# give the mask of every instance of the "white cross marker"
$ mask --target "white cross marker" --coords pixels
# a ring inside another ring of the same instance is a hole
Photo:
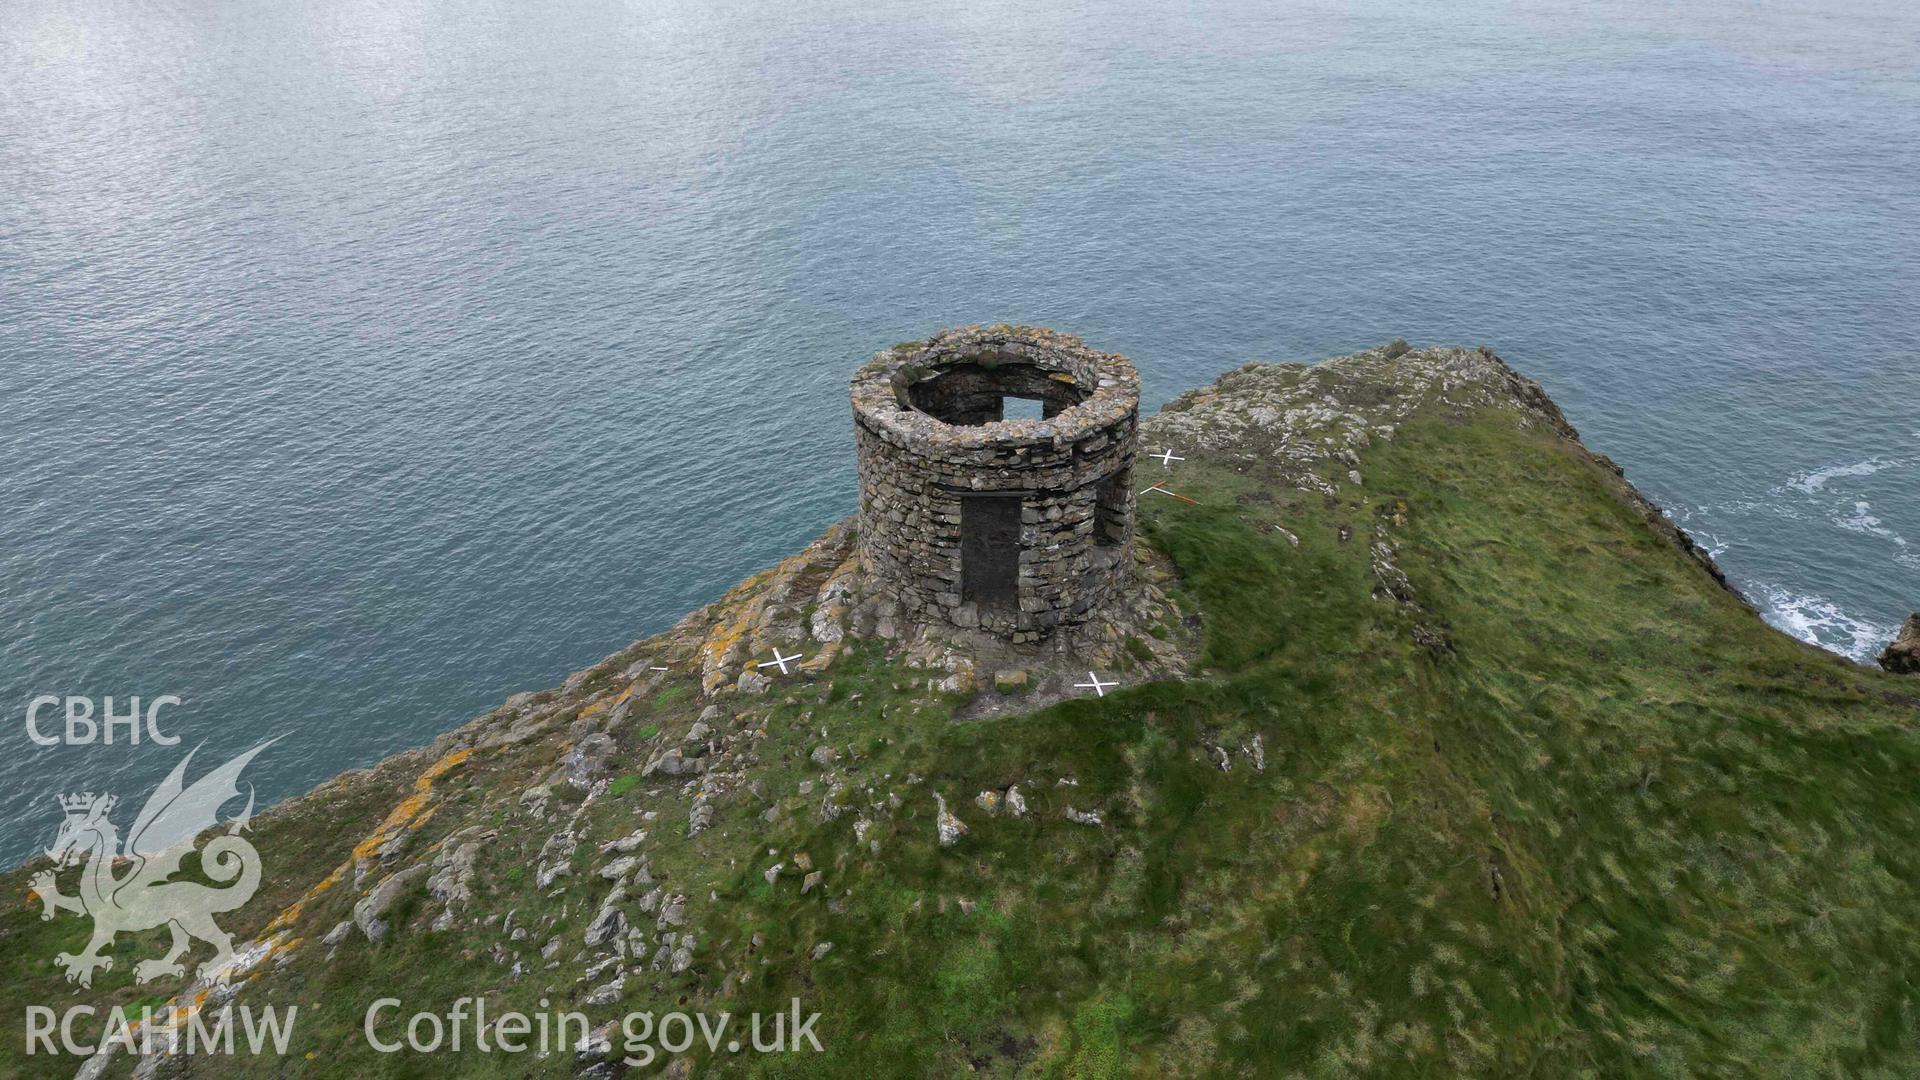
[[[778,666],[782,675],[789,673],[787,666],[788,662],[797,660],[801,658],[801,654],[794,654],[790,656],[782,656],[776,646],[774,661],[760,662],[755,666],[762,668],[773,666]]]
[[[1090,682],[1074,684],[1076,688],[1094,688],[1097,696],[1104,697],[1104,689],[1119,685],[1117,681],[1107,682],[1102,682],[1094,672],[1088,671]]]
[[[1177,456],[1170,449],[1164,451],[1160,454],[1149,454],[1148,457],[1153,458],[1157,458],[1161,460],[1164,468],[1170,468],[1170,463],[1174,461],[1182,461],[1187,460],[1183,457]]]
[[[661,666],[655,665],[650,668],[650,670],[659,671],[666,671],[670,669],[665,666]]]

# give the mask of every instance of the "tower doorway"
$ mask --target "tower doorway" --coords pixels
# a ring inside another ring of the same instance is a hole
[[[1018,496],[996,495],[963,495],[961,499],[961,595],[963,602],[977,603],[981,608],[1012,610],[1017,608],[1022,499]]]

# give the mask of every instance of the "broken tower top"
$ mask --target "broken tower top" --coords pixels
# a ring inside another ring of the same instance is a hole
[[[1124,580],[1130,561],[1134,511],[1131,472],[1137,448],[1139,379],[1127,358],[1090,349],[1077,338],[1041,328],[1002,326],[960,328],[881,352],[855,374],[851,383],[861,483],[861,551],[866,570],[916,618],[987,630],[1017,641],[1035,641],[1090,618]],[[1006,419],[1008,401],[1023,402],[1038,417]]]

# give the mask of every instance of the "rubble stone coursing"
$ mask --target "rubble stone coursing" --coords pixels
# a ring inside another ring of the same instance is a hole
[[[1131,563],[1135,500],[1130,480],[1137,450],[1139,379],[1127,358],[1088,349],[1078,338],[1041,328],[1000,326],[957,328],[876,354],[851,380],[861,495],[860,553],[869,576],[914,618],[988,630],[1019,642],[1041,640],[1058,628],[1085,622],[1120,587]],[[981,590],[979,565],[969,574],[962,566],[962,501],[991,495],[1019,499],[1017,577],[1012,596]],[[1040,399],[1045,419],[1000,420],[1005,397]]]

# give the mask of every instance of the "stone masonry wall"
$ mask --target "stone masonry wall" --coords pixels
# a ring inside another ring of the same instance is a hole
[[[1078,339],[1038,327],[965,327],[877,354],[852,381],[861,496],[861,551],[867,571],[916,618],[997,632],[1016,641],[1036,641],[1063,627],[1086,621],[1118,587],[1131,562],[1134,498],[1130,479],[1138,441],[1138,376],[1127,359],[1087,349]],[[971,603],[962,595],[961,499],[977,493],[1002,493],[1020,500],[1017,594],[1006,604]],[[1045,419],[967,424],[966,419],[999,413],[979,403],[981,374],[1007,367],[1006,392],[1033,397],[1035,370],[1062,384],[1054,404],[1085,398]],[[934,387],[913,388],[951,369],[965,381],[962,423],[950,424],[913,406],[914,399],[938,403],[951,396]]]

